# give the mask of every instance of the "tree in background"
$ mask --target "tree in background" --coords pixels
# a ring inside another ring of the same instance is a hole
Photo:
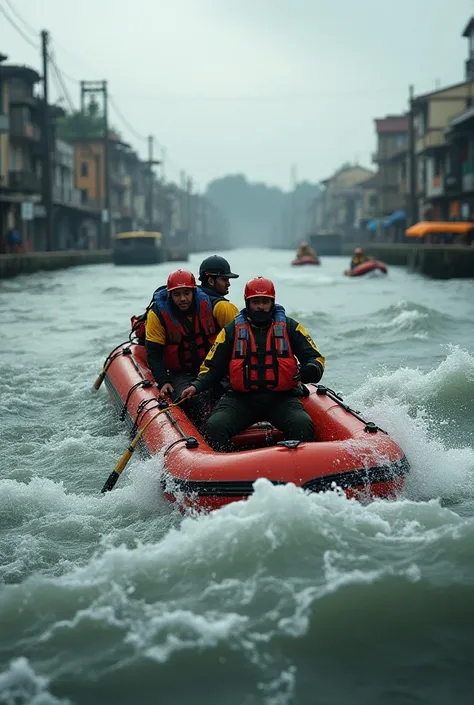
[[[100,110],[98,102],[92,97],[84,112],[78,111],[67,114],[57,120],[57,133],[59,138],[65,141],[71,141],[83,139],[100,139],[104,137],[104,117]],[[118,131],[114,129],[108,131],[112,131],[120,138]]]
[[[263,183],[251,183],[241,174],[227,176],[213,181],[209,184],[206,193],[206,198],[219,209],[230,225],[230,245],[235,246],[255,245],[260,246],[292,246],[304,237],[304,214],[309,203],[319,192],[319,186],[305,182],[298,183],[294,191],[288,193],[277,187],[270,187]],[[293,224],[294,233],[290,233],[290,213],[294,213]],[[286,232],[282,232],[282,220],[287,222]]]

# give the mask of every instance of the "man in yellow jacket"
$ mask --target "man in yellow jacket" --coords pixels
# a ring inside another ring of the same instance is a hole
[[[185,270],[177,270],[169,275],[166,287],[161,287],[154,292],[152,304],[147,313],[145,339],[148,363],[162,395],[171,395],[175,400],[199,371],[199,367],[220,330],[238,315],[238,309],[225,298],[229,285],[229,279],[239,277],[232,273],[226,259],[214,257],[227,265],[228,271],[227,275],[210,277],[210,282],[206,280],[207,287],[197,285],[193,274]],[[221,263],[212,262],[213,270]]]

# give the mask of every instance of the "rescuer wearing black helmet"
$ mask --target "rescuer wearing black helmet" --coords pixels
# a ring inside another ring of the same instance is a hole
[[[204,259],[201,264],[199,270],[199,278],[201,282],[200,288],[209,296],[213,305],[213,314],[221,329],[237,317],[239,311],[236,306],[225,298],[229,291],[230,283],[230,279],[238,278],[239,275],[232,272],[228,261],[224,258],[218,255],[213,255]]]

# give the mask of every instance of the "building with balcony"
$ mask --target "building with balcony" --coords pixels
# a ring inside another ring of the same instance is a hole
[[[323,193],[311,202],[309,218],[313,228],[342,233],[345,239],[351,241],[359,238],[359,231],[361,224],[371,217],[371,211],[374,203],[373,198],[375,194],[373,182],[368,190],[363,188],[363,183],[375,176],[373,171],[362,166],[346,164],[327,179],[321,182]],[[365,212],[370,209],[370,214]]]
[[[373,161],[378,165],[377,184],[377,198],[376,217],[380,219],[389,218],[396,212],[406,211],[407,204],[405,197],[401,192],[399,186],[400,166],[406,159],[408,143],[408,129],[409,125],[408,116],[404,115],[391,115],[384,118],[375,120],[375,124],[377,139],[377,150],[373,157]]]
[[[11,228],[16,228],[21,234],[24,241],[28,240],[34,248],[37,240],[41,237],[42,221],[34,215],[32,221],[26,221],[21,218],[22,210],[21,204],[27,202],[38,204],[41,200],[40,155],[39,145],[41,138],[41,131],[38,110],[38,101],[34,93],[35,86],[40,80],[39,74],[34,70],[25,66],[7,65],[3,60],[0,64],[0,234],[3,242],[7,231]]]
[[[463,186],[456,179],[455,173],[463,163],[465,169],[469,168],[471,158],[467,141],[464,153],[459,151],[459,144],[455,135],[459,134],[455,127],[455,120],[474,105],[474,18],[472,18],[461,35],[469,39],[469,57],[466,63],[466,81],[431,93],[416,97],[413,102],[413,112],[415,131],[416,189],[419,204],[418,215],[420,219],[444,220],[460,218],[460,198],[453,198],[454,188],[461,193],[458,187]],[[447,129],[454,141],[448,143],[446,137]],[[449,125],[454,129],[448,130]]]

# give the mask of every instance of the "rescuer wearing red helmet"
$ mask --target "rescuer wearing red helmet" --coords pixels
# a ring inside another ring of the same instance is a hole
[[[350,270],[357,266],[367,261],[372,258],[365,255],[362,248],[358,247],[354,250],[350,265]]]
[[[301,324],[286,315],[283,307],[275,302],[275,288],[271,281],[263,277],[255,277],[247,283],[244,290],[245,306],[234,321],[221,330],[200,369],[200,373],[188,388],[182,392],[182,397],[188,398],[212,387],[224,377],[229,374],[230,392],[221,398],[207,422],[207,435],[212,446],[217,450],[230,450],[233,436],[259,421],[268,421],[284,433],[286,439],[314,441],[314,427],[311,419],[305,410],[299,397],[304,396],[306,390],[300,382],[318,382],[322,377],[325,361],[309,334]]]
[[[161,287],[154,292],[152,303],[147,314],[145,343],[148,363],[162,395],[170,395],[175,399],[179,396],[181,391],[189,385],[199,371],[200,366],[212,345],[218,332],[221,328],[213,315],[213,307],[209,296],[198,288],[194,276],[189,270],[177,269],[169,275],[166,286]]]

